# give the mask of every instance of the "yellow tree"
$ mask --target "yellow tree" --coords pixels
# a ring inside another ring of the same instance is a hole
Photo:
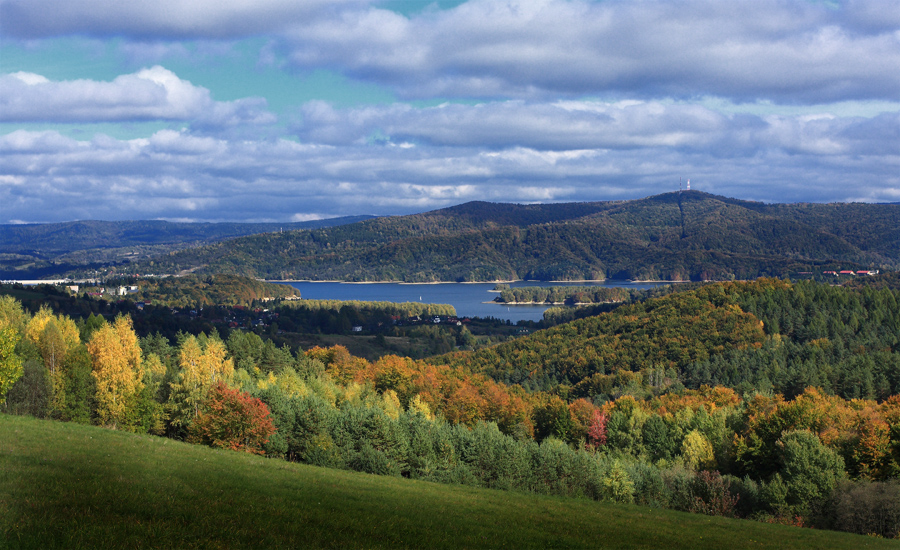
[[[129,408],[135,403],[137,395],[142,389],[144,375],[139,344],[129,317],[119,316],[111,325],[107,323],[93,333],[87,347],[92,359],[92,374],[96,381],[97,412],[101,425],[120,426],[128,427],[127,415],[131,412]]]
[[[0,405],[4,404],[6,394],[20,377],[23,375],[23,360],[15,352],[16,345],[20,338],[18,332],[13,328],[8,326],[4,327],[0,326]]]
[[[204,347],[195,336],[190,336],[183,341],[179,351],[179,372],[176,379],[172,384],[172,391],[170,395],[170,419],[173,426],[185,428],[197,417],[210,389],[218,382],[230,384],[234,369],[232,358],[226,358],[227,352],[225,345],[220,339],[213,337],[207,338]]]
[[[706,437],[699,430],[692,430],[685,438],[682,445],[682,455],[686,464],[695,469],[708,469],[715,467],[715,458],[712,446]]]
[[[20,302],[11,296],[5,295],[0,297],[0,329],[10,327],[19,335],[23,334],[28,320],[28,314],[24,311]]]
[[[60,411],[65,407],[66,395],[66,367],[65,360],[68,354],[80,345],[80,333],[74,321],[68,317],[61,315],[55,316],[49,308],[43,306],[34,317],[29,320],[25,328],[25,336],[37,349],[49,374],[52,386],[52,393],[50,407],[52,411]]]
[[[0,405],[4,404],[6,394],[23,374],[23,359],[15,351],[16,346],[20,340],[28,319],[27,315],[23,310],[20,302],[9,295],[0,297]]]

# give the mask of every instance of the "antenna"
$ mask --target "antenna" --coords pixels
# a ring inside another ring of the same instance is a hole
[[[688,179],[687,182],[686,186],[686,190],[690,191],[690,179]]]
[[[682,190],[682,179],[680,176],[679,181],[679,194]]]

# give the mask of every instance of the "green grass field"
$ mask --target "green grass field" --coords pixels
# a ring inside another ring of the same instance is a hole
[[[724,548],[731,550],[747,548],[898,548],[897,542],[839,533],[787,527],[637,507],[443,485],[318,468],[149,437],[72,424],[0,415],[0,547],[9,548],[451,548]]]

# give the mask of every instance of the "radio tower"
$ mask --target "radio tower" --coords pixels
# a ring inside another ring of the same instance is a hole
[[[689,191],[690,189],[690,179],[688,179],[686,185],[686,190]]]

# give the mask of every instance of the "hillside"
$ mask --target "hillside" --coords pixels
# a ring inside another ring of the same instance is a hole
[[[458,352],[429,361],[484,373],[500,381],[601,401],[625,394],[655,393],[675,379],[692,389],[706,384],[727,386],[741,392],[763,389],[794,397],[808,387],[818,387],[847,399],[888,397],[900,392],[900,291],[889,288],[896,277],[872,276],[873,287],[861,285],[869,276],[846,288],[807,281],[792,284],[776,280],[713,284],[619,307],[611,312],[570,322],[475,352]]]
[[[9,549],[98,548],[698,548],[894,548],[897,542],[867,537],[639,507],[445,485],[313,467],[93,427],[0,415],[0,545]]]
[[[393,280],[411,282],[525,279],[546,280],[621,279],[646,280],[727,280],[841,269],[883,269],[900,267],[900,208],[896,205],[835,204],[765,205],[693,191],[667,194],[631,201],[536,205],[514,205],[477,202],[417,215],[382,218],[326,229],[254,235],[183,251],[155,259],[151,269],[174,273],[189,269],[210,273],[232,273],[265,278],[362,281]],[[151,270],[150,264],[136,264],[133,269]]]
[[[68,270],[135,260],[220,240],[267,232],[321,228],[356,222],[371,218],[370,216],[354,216],[294,223],[183,223],[154,220],[144,221],[81,221],[41,224],[0,224],[0,279],[9,278],[28,279],[60,274]]]

